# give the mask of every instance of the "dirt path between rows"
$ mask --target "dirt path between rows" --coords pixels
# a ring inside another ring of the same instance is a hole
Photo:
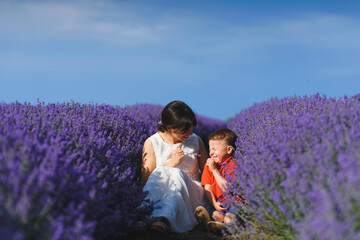
[[[150,231],[146,232],[138,232],[126,237],[125,239],[132,240],[232,240],[232,238],[224,236],[218,236],[214,234],[206,232],[207,231],[202,230],[197,227],[196,226],[193,230],[185,233],[171,233],[171,234],[167,236],[155,234],[155,233]]]

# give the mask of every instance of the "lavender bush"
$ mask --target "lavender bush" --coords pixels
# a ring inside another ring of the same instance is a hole
[[[244,196],[248,206],[244,206],[239,202],[231,203],[245,221],[246,229],[240,224],[229,229],[236,239],[360,239],[360,100],[359,96],[335,99],[317,95],[309,97],[296,97],[279,99],[275,98],[261,104],[257,104],[237,115],[228,126],[239,135],[236,154],[238,170],[235,175],[231,189],[232,193]]]
[[[134,223],[152,212],[153,203],[141,204],[146,196],[138,180],[141,161],[142,146],[146,138],[156,131],[156,125],[159,120],[162,107],[155,105],[136,105],[123,108],[105,105],[85,105],[72,102],[61,104],[38,104],[34,106],[26,103],[0,104],[0,239],[115,239],[123,237],[130,232],[135,230]],[[199,136],[204,136],[216,126],[210,119],[200,118],[198,132]]]
[[[97,239],[116,238],[122,236],[133,226],[134,222],[152,211],[152,205],[139,207],[145,196],[140,185],[135,179],[137,164],[141,158],[141,146],[150,133],[148,123],[135,114],[120,108],[108,106],[69,104],[38,105],[20,104],[0,105],[0,227],[0,239]]]

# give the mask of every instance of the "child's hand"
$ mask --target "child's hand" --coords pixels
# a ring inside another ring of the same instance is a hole
[[[214,208],[219,211],[223,211],[223,212],[228,208],[223,208],[221,203],[219,202],[215,202],[214,204]]]
[[[171,155],[171,158],[169,163],[174,166],[174,167],[179,165],[181,163],[185,156],[184,152],[179,148],[174,149]]]
[[[217,165],[214,161],[213,159],[209,158],[208,157],[206,164],[209,168],[212,173],[214,170],[217,170]]]

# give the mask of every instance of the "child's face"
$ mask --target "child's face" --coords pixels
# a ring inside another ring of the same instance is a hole
[[[216,163],[220,163],[224,161],[231,156],[232,151],[232,146],[228,145],[225,140],[209,140],[209,146],[210,156]]]

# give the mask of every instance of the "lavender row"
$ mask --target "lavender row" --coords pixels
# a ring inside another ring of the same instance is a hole
[[[145,196],[138,182],[134,180],[136,169],[134,162],[139,162],[139,157],[141,153],[141,145],[149,134],[149,124],[134,114],[123,109],[109,106],[93,106],[73,103],[69,104],[38,105],[34,106],[23,104],[1,105],[1,112],[0,147],[1,197],[0,202],[1,236],[5,239],[15,238],[24,239],[32,238],[37,239],[84,239],[118,237],[125,234],[137,219],[144,216],[152,211],[152,205],[139,207]]]
[[[146,195],[142,190],[139,180],[142,146],[146,138],[156,131],[156,124],[159,120],[162,107],[154,105],[139,105],[123,108],[105,105],[84,105],[72,102],[62,104],[34,105],[17,103],[0,105],[0,239],[115,239],[123,237],[130,232],[136,230],[134,223],[151,213],[154,204],[142,202]],[[205,122],[199,121],[201,126],[200,135],[205,135],[215,127],[211,120]]]
[[[238,168],[232,186],[232,193],[244,196],[248,204],[247,208],[238,202],[232,204],[247,222],[248,227],[244,229],[241,224],[231,229],[233,236],[239,239],[249,237],[285,239],[360,239],[360,124],[360,100],[359,96],[336,99],[318,95],[308,97],[296,97],[279,99],[275,98],[263,103],[255,105],[237,115],[228,126],[239,135],[236,154]]]

